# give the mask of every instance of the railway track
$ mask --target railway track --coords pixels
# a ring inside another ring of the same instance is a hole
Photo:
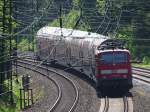
[[[150,84],[150,69],[148,69],[137,67],[132,67],[133,78],[137,80],[141,81],[145,83]],[[31,58],[32,60],[35,59],[30,57],[32,56],[26,56],[24,57],[30,60]]]
[[[105,98],[101,98],[101,105],[100,112],[108,112],[109,106],[109,98],[106,96]]]
[[[101,104],[99,112],[133,112],[133,103],[132,98],[128,97],[129,96],[125,96],[118,98],[110,98],[107,96],[103,97],[105,98],[101,98]]]
[[[57,83],[58,89],[58,95],[57,99],[53,105],[51,106],[50,107],[47,111],[48,112],[73,112],[77,104],[79,97],[78,89],[77,88],[75,83],[70,79],[62,74],[61,72],[53,70],[53,69],[45,67],[46,66],[37,66],[38,62],[37,61],[27,60],[19,60],[18,62],[18,66],[26,67],[26,68],[31,70],[32,67],[32,70],[41,74],[42,75],[43,75],[52,80],[56,83],[55,84]],[[51,73],[50,75],[44,75],[48,72],[47,71]]]
[[[107,96],[106,97],[102,97],[101,100],[101,105],[99,111],[100,112],[133,112],[133,103],[132,98],[131,98],[127,96],[122,97],[118,98],[111,98]],[[33,60],[29,59],[25,60],[29,62],[32,63]],[[36,65],[38,62],[39,61],[35,61]],[[55,112],[59,112],[58,109],[57,111],[53,111]],[[62,111],[60,112],[64,112],[66,111]],[[73,112],[71,111],[70,111],[68,112]]]
[[[137,67],[133,67],[132,70],[134,79],[139,80],[145,83],[150,84],[150,69],[145,69]]]
[[[127,96],[125,96],[123,97],[124,107],[124,112],[128,112],[129,108],[128,100]]]

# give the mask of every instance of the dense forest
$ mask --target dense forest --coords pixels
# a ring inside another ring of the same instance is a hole
[[[132,54],[134,58],[142,59],[148,62],[150,53],[150,35],[149,37],[150,29],[150,1],[144,0],[143,1],[137,0],[121,0],[123,1],[117,0],[70,0],[70,4],[72,4],[72,9],[66,8],[69,10],[62,12],[64,13],[62,17],[63,19],[63,27],[72,28],[76,25],[76,23],[80,18],[80,23],[75,27],[78,29],[85,30],[95,32],[106,35],[110,36],[113,38],[119,38],[123,39],[127,41],[127,46],[131,51]],[[59,26],[59,16],[57,19],[49,23],[50,26]],[[59,3],[65,5],[63,1],[63,3]]]
[[[2,84],[6,77],[9,77],[10,73],[9,72],[5,73],[4,71],[6,71],[10,69],[10,61],[7,60],[10,60],[10,55],[9,57],[10,51],[10,47],[8,43],[11,42],[8,40],[12,39],[6,34],[11,34],[12,28],[11,30],[13,21],[10,20],[12,20],[10,15],[11,15],[10,12],[11,9],[9,7],[7,10],[8,4],[10,7],[10,2],[6,2],[0,1],[0,94],[2,91]],[[5,8],[4,6],[5,3]]]
[[[107,35],[113,38],[119,38],[123,39],[127,41],[127,46],[131,51],[132,55],[136,58],[147,58],[150,54],[150,35],[149,37],[150,29],[150,0],[121,0],[123,1],[117,0],[25,0],[27,1],[21,0],[13,0],[13,20],[17,23],[13,23],[14,27],[13,31],[16,32],[20,31],[25,28],[29,26],[30,27],[25,30],[20,34],[33,34],[29,36],[22,36],[18,35],[18,43],[22,42],[23,37],[28,38],[27,42],[31,43],[34,37],[33,36],[39,28],[46,25],[55,26],[60,26],[60,14],[62,19],[62,27],[71,28],[90,31],[99,33],[105,35]],[[3,8],[3,1],[0,1],[0,14],[1,18],[0,19],[0,33],[2,34],[3,25],[2,22],[3,12],[2,14]],[[9,21],[8,15],[7,17],[5,21]],[[32,24],[36,21],[39,21],[35,24]],[[20,43],[19,47],[23,44],[24,43]],[[60,7],[62,8],[61,13],[60,12]]]

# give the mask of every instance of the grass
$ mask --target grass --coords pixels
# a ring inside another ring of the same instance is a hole
[[[138,67],[147,68],[145,69],[150,69],[150,64],[145,64],[141,63],[139,64],[133,64],[133,66]]]
[[[20,107],[19,94],[20,94],[19,91],[21,82],[17,83],[14,79],[13,84],[13,93],[14,103],[13,107],[10,103],[10,99],[9,94],[10,93],[2,95],[0,98],[0,112],[20,112]],[[6,85],[8,82],[8,80],[6,80],[4,84]]]
[[[14,75],[13,80],[13,91],[14,105],[11,105],[10,102],[10,96],[9,94],[11,93],[3,94],[5,95],[0,95],[0,112],[18,112],[22,111],[20,109],[20,88],[22,88],[22,78],[20,77],[16,78]],[[44,98],[44,88],[45,87],[41,86],[37,88],[36,88],[35,92],[34,90],[32,91],[36,93],[33,93],[33,98],[34,102],[35,102],[42,98],[43,96]],[[8,89],[8,84],[9,80],[5,80],[4,83],[3,91],[6,91],[7,93]],[[29,83],[32,83],[32,79],[31,82]]]

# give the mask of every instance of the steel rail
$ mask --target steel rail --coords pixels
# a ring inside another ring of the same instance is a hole
[[[73,86],[74,90],[75,88],[76,95],[75,100],[73,104],[69,110],[68,112],[73,112],[77,104],[79,99],[79,95],[78,88],[77,89],[76,85],[72,80],[60,73],[55,70],[53,70],[49,68],[47,68],[43,66],[38,66],[40,69],[47,70],[56,74],[64,78],[70,82]],[[24,60],[27,62],[21,61],[19,60],[18,62],[30,65],[35,66],[37,65],[32,63],[37,63],[37,61],[33,60],[34,61],[30,60],[31,61],[27,60]],[[53,107],[52,107],[47,111],[49,112],[53,112],[57,106],[58,105],[60,101],[58,101],[58,103],[54,104]]]
[[[60,102],[62,94],[62,91],[57,81],[45,74],[39,71],[26,66],[20,65],[18,64],[17,66],[31,70],[40,74],[41,75],[46,77],[50,80],[57,86],[58,90],[58,95],[55,102],[51,108],[48,110],[52,110],[50,112],[54,109],[56,105]],[[20,63],[21,63],[21,62],[20,61]]]
[[[150,69],[141,67],[133,67],[133,69],[135,69],[146,70],[150,72]]]
[[[123,98],[124,108],[124,112],[128,112],[129,108],[128,100],[127,96],[124,96]]]
[[[146,83],[150,84],[150,69],[146,69],[138,67],[133,67],[133,78],[134,78],[143,82],[147,82]]]
[[[100,100],[100,107],[99,112],[108,112],[109,108],[109,100],[108,96],[102,97],[104,96],[99,96],[101,97]]]
[[[108,112],[109,106],[109,99],[106,95],[105,100],[105,106],[103,112]]]
[[[133,77],[134,79],[139,80],[148,84],[150,84],[150,79],[149,81],[144,79],[140,76],[136,75],[133,75]]]
[[[133,71],[137,71],[150,74],[150,69],[143,68],[137,67],[133,67],[132,69]]]

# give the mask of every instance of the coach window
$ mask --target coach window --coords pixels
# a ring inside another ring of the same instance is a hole
[[[82,64],[83,66],[83,57],[84,59],[83,51],[81,49],[79,52],[79,57],[80,61]]]

